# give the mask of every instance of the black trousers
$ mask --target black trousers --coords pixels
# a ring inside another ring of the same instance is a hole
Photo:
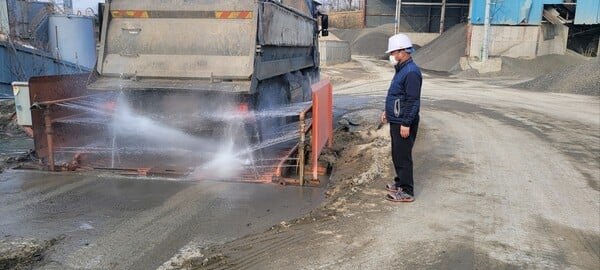
[[[396,174],[395,181],[396,186],[402,188],[407,193],[414,196],[414,192],[413,185],[414,187],[413,170],[412,149],[414,145],[417,134],[419,121],[418,117],[410,127],[409,138],[402,138],[400,132],[401,124],[390,123],[390,130],[392,150],[392,159]]]

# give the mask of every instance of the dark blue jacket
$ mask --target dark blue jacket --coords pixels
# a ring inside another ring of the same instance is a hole
[[[385,107],[387,122],[399,124],[410,127],[413,122],[418,120],[420,108],[420,100],[422,81],[422,75],[419,67],[415,64],[412,59],[412,58],[401,64],[397,64],[395,67],[396,72],[390,86],[387,94]]]

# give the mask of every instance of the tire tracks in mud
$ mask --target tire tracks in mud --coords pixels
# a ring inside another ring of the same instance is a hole
[[[277,225],[270,230],[262,233],[241,238],[228,243],[207,248],[200,252],[204,255],[200,258],[191,258],[183,264],[192,269],[264,269],[265,263],[276,259],[280,260],[287,252],[292,259],[297,257],[295,253],[305,252],[313,247],[316,249],[320,248],[322,243],[331,243],[343,241],[337,238],[342,236],[335,231],[348,227],[344,220],[359,218],[358,213],[364,213],[368,215],[379,215],[383,209],[377,209],[377,204],[372,200],[380,200],[384,193],[374,195],[369,187],[367,198],[359,196],[350,202],[348,197],[359,193],[365,185],[370,185],[375,180],[381,178],[383,174],[387,174],[390,167],[379,163],[386,161],[381,157],[387,154],[387,148],[379,149],[381,145],[380,138],[386,136],[387,132],[381,131],[366,130],[358,135],[345,137],[348,147],[343,150],[345,157],[351,162],[341,166],[347,167],[354,162],[365,163],[366,166],[351,165],[352,170],[336,173],[334,169],[333,177],[339,181],[331,192],[332,197],[318,209],[306,216],[289,222],[289,224]],[[381,160],[377,164],[363,162],[368,159]],[[355,177],[364,180],[357,184]],[[345,163],[342,159],[335,163]],[[368,219],[360,222],[370,223]]]
[[[332,218],[325,218],[306,222],[301,219],[296,220],[301,224],[297,224],[293,221],[288,224],[275,226],[266,232],[248,236],[238,239],[226,244],[210,247],[205,249],[201,258],[192,258],[183,264],[189,266],[193,269],[208,269],[212,270],[233,269],[262,269],[264,262],[274,258],[272,256],[280,256],[282,251],[288,249],[291,254],[295,251],[288,248],[299,246],[305,247],[312,242],[318,242],[326,237],[319,234],[307,234],[305,230],[306,226],[310,226],[316,223],[320,227],[328,227],[337,222]]]

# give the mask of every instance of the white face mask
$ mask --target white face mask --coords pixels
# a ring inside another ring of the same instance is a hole
[[[393,55],[390,55],[389,58],[390,63],[392,66],[396,66],[398,63],[398,62]]]

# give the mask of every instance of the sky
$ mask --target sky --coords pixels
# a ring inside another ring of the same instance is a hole
[[[73,13],[77,15],[79,10],[84,16],[87,8],[91,8],[93,9],[95,14],[97,14],[97,9],[99,1],[100,2],[104,3],[104,0],[72,0],[73,4]]]
[[[86,11],[89,7],[93,10],[94,14],[97,14],[97,10],[98,4],[99,2],[104,3],[104,0],[70,0],[72,1],[73,9],[73,14],[78,14],[79,11],[82,15],[86,15]],[[58,5],[58,6],[62,8],[64,0],[54,0],[52,1]],[[53,0],[37,0],[40,2],[50,2]],[[89,10],[87,15],[91,15]]]

